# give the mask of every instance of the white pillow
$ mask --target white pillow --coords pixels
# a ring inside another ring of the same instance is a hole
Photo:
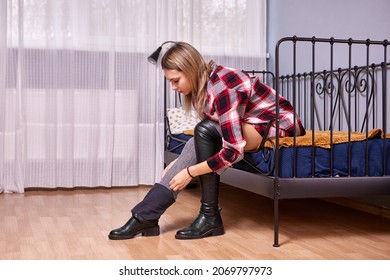
[[[197,116],[196,112],[193,110],[187,114],[186,111],[181,107],[177,108],[168,108],[167,110],[167,114],[170,130],[172,134],[179,134],[184,133],[184,132],[189,130],[193,130],[195,126],[200,120]]]

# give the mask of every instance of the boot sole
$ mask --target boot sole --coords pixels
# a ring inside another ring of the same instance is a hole
[[[224,228],[222,225],[221,227],[213,228],[205,232],[204,234],[196,236],[186,235],[175,235],[175,238],[181,240],[186,240],[199,239],[211,236],[217,236],[222,235],[226,232],[224,232]]]
[[[130,239],[135,237],[140,234],[143,236],[158,236],[160,233],[159,227],[155,227],[151,228],[140,230],[134,233],[126,235],[108,235],[108,238],[112,240],[121,240]]]

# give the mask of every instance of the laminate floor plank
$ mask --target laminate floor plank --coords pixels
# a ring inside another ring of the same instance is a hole
[[[122,188],[88,188],[48,190],[40,189],[28,190],[23,194],[0,194],[0,260],[111,260],[126,259],[149,260],[251,260],[259,259],[276,260],[337,260],[341,259],[390,260],[390,223],[389,219],[318,199],[304,199],[284,200],[280,202],[280,248],[273,248],[273,201],[255,194],[229,186],[223,185],[220,192],[220,203],[226,234],[197,240],[176,240],[174,236],[177,230],[188,225],[197,216],[199,209],[199,189],[190,189],[182,191],[176,203],[167,210],[160,220],[161,235],[154,237],[138,237],[128,240],[117,241],[109,240],[107,236],[111,229],[119,227],[129,219],[131,208],[141,200],[151,187],[145,186]]]

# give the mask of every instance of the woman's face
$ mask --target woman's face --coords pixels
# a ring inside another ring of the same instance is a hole
[[[172,89],[177,91],[185,95],[189,94],[192,90],[192,87],[190,82],[186,75],[182,72],[180,71],[167,69],[163,69],[164,74],[168,81],[171,83]]]

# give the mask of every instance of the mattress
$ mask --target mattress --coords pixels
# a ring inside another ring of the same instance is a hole
[[[279,151],[279,177],[286,178],[298,177],[299,178],[311,177],[350,176],[354,177],[367,176],[384,176],[384,167],[386,176],[390,174],[390,139],[375,138],[367,140],[336,144],[332,145],[332,148],[314,147],[282,147]],[[255,153],[245,153],[244,159],[233,166],[235,168],[250,172],[268,174],[275,177],[273,166],[274,166],[274,151],[268,147],[263,150]],[[186,141],[192,137],[184,134],[178,134],[168,142],[168,150],[179,155],[184,145],[182,141]],[[384,147],[386,147],[386,159],[384,159]],[[333,172],[331,173],[331,164]]]

